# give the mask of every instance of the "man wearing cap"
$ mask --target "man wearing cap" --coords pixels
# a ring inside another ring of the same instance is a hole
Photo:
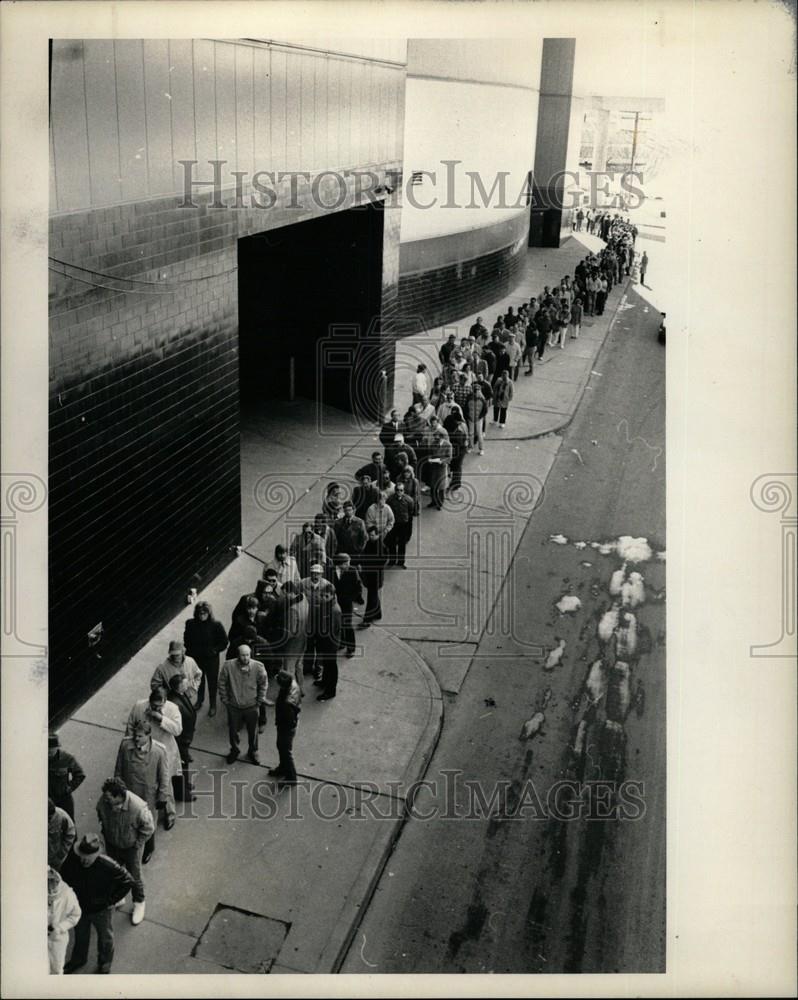
[[[131,921],[134,925],[139,925],[145,916],[145,894],[141,868],[143,849],[155,831],[155,824],[152,813],[144,800],[128,790],[123,780],[116,778],[109,778],[103,783],[101,796],[95,805],[108,855],[127,869],[133,880],[132,892],[133,906]]]
[[[275,704],[276,744],[279,757],[278,766],[269,770],[269,775],[279,777],[281,785],[296,785],[297,777],[292,752],[293,742],[297,728],[301,694],[298,686],[292,675],[288,672],[282,670],[277,673],[279,692]]]
[[[170,679],[176,674],[182,673],[187,682],[187,689],[193,704],[197,704],[198,694],[203,675],[195,660],[186,655],[184,644],[176,639],[169,643],[167,659],[157,666],[150,680],[151,689],[161,688],[168,692]]]
[[[248,738],[248,748],[247,759],[254,764],[259,764],[258,745],[259,706],[266,703],[268,680],[266,669],[261,661],[252,659],[251,648],[243,643],[238,648],[237,658],[226,660],[219,673],[219,698],[227,710],[230,750],[226,760],[231,765],[239,756],[239,734],[242,724],[246,726]]]
[[[388,565],[393,565],[406,569],[405,561],[406,547],[412,535],[413,519],[415,512],[415,500],[406,493],[404,483],[397,481],[394,494],[386,501],[394,516],[394,523],[392,528],[385,539],[388,556]]]
[[[65,862],[61,874],[62,879],[73,889],[80,907],[81,915],[75,929],[75,938],[72,956],[63,971],[72,974],[87,963],[91,928],[95,927],[98,939],[98,973],[110,973],[114,953],[113,920],[114,906],[124,898],[135,886],[134,879],[126,868],[101,852],[100,838],[95,834],[87,834],[77,843]]]
[[[364,604],[364,599],[360,575],[357,569],[351,566],[351,559],[348,553],[338,553],[334,559],[335,568],[332,580],[341,614],[341,644],[345,648],[347,657],[351,657],[354,653],[356,648],[353,624],[353,604]]]
[[[61,975],[64,970],[64,963],[69,936],[69,930],[77,924],[81,916],[81,909],[74,891],[61,877],[54,868],[48,867],[47,899],[48,903],[47,923],[48,937],[48,950],[50,969],[50,974]]]
[[[307,640],[303,664],[305,673],[313,673],[315,685],[324,688],[326,693],[328,686],[334,693],[337,680],[337,652],[340,638],[341,614],[333,584],[322,578],[323,567],[319,564],[313,564],[309,577],[301,581],[301,589],[308,603]]]
[[[63,809],[74,822],[74,810],[73,793],[85,779],[85,774],[81,766],[72,755],[61,749],[58,734],[50,734],[48,740],[48,793],[57,807]]]
[[[121,740],[118,750],[115,768],[115,776],[122,779],[127,789],[140,797],[146,804],[155,818],[159,802],[164,804],[168,824],[167,829],[174,825],[175,811],[173,788],[166,751],[162,744],[152,739],[151,724],[145,721],[139,721],[131,727],[130,735]],[[147,864],[155,848],[155,830],[143,849],[142,864]]]
[[[48,797],[48,865],[56,871],[60,869],[74,843],[76,836],[75,824],[66,811],[56,806],[52,799]]]
[[[406,463],[414,467],[417,465],[417,457],[414,448],[406,442],[402,433],[397,433],[392,443],[386,448],[385,457],[385,462],[391,479],[395,482],[399,469],[398,456],[403,453],[406,457]]]

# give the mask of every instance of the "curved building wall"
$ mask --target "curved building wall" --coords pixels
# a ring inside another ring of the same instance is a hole
[[[404,195],[401,226],[399,308],[404,334],[458,319],[505,296],[518,280],[528,233],[527,179],[534,162],[542,39],[526,42],[461,40],[410,40],[408,44],[408,73],[405,108]]]

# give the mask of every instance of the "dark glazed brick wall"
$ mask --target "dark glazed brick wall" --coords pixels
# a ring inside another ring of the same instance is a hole
[[[49,605],[50,717],[59,722],[181,609],[188,586],[203,587],[232,557],[241,540],[238,359],[237,238],[307,219],[325,211],[310,202],[308,186],[300,184],[296,208],[288,205],[288,190],[272,209],[208,209],[206,197],[194,196],[199,208],[178,209],[180,199],[171,198],[53,217],[50,221],[50,256],[115,277],[98,277],[67,268],[69,276],[50,271]],[[399,249],[399,210],[387,209],[383,251],[383,275],[388,321],[382,335],[393,336]],[[385,180],[402,170],[398,163],[371,168]],[[90,645],[86,634],[102,621],[104,634],[98,644]],[[94,287],[78,280],[80,276],[112,287]],[[342,210],[357,203],[353,189]]]
[[[520,280],[525,257],[522,251],[526,241],[525,237],[521,244],[516,243],[473,260],[423,272],[399,277],[399,335],[403,336],[439,326],[468,315],[507,297]]]

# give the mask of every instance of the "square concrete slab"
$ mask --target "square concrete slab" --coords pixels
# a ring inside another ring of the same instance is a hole
[[[193,957],[208,961],[237,972],[253,974],[269,972],[281,948],[291,924],[259,914],[246,911],[219,903],[211,916],[192,953]]]

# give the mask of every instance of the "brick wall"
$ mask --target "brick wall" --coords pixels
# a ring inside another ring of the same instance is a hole
[[[294,208],[287,184],[273,209],[211,209],[207,197],[194,196],[198,208],[179,208],[181,198],[166,198],[57,216],[50,220],[50,256],[103,275],[52,263],[50,290],[50,603],[50,711],[55,721],[70,711],[180,609],[188,586],[203,587],[231,557],[240,539],[236,238],[313,217],[326,211],[312,203],[308,184],[300,183]],[[387,209],[383,253],[384,335],[392,330],[398,268],[398,210]],[[395,184],[402,165],[394,163],[368,167],[387,181]],[[86,634],[102,621],[103,639],[91,646]],[[365,200],[352,186],[341,211]]]
[[[400,335],[409,335],[424,328],[430,329],[478,311],[488,305],[506,298],[520,280],[524,261],[523,249],[526,243],[525,236],[522,241],[485,254],[477,258],[424,271],[400,276],[398,296]]]

